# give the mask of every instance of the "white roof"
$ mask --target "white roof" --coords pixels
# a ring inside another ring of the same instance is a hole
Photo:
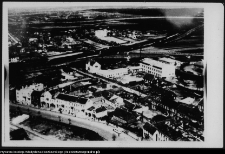
[[[148,107],[142,106],[144,107],[136,109],[133,111],[140,113],[141,113],[148,110]]]
[[[108,100],[118,99],[116,98],[122,98],[116,95],[114,95]]]
[[[184,99],[179,102],[187,104],[192,104],[193,103],[195,99],[191,98],[192,97],[188,97]]]
[[[145,58],[141,61],[150,65],[153,65],[160,68],[167,67],[173,67],[171,66],[175,67],[175,66],[168,62],[163,60],[156,60],[149,58]]]

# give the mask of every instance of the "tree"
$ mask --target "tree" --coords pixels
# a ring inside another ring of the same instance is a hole
[[[116,139],[116,135],[114,133],[112,136],[113,141],[117,140]]]

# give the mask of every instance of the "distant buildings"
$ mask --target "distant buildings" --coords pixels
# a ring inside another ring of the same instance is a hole
[[[145,58],[141,61],[140,66],[142,67],[143,71],[144,71],[157,77],[166,77],[175,76],[175,71],[176,67],[174,63],[165,61],[163,60],[156,60],[149,58]]]

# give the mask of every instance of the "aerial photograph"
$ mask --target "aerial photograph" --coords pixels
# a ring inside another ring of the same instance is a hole
[[[70,2],[67,6],[63,5],[29,6],[9,6],[7,16],[8,38],[9,92],[9,133],[10,141],[18,140],[43,141],[126,141],[167,142],[171,141],[200,142],[205,142],[204,112],[205,78],[204,51],[204,8],[152,6],[110,5],[76,5],[76,2]]]

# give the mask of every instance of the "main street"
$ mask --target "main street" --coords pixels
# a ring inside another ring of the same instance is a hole
[[[103,123],[80,118],[54,112],[46,110],[35,108],[23,105],[10,103],[10,109],[15,110],[19,107],[22,112],[26,114],[31,114],[37,116],[41,116],[41,117],[55,121],[60,121],[63,123],[64,123],[80,127],[88,129],[94,131],[104,138],[106,140],[110,141],[114,140],[112,138],[113,134],[116,134],[116,141],[138,141],[125,133],[122,133],[119,135],[115,132],[113,130],[114,127],[112,125],[108,125]]]

